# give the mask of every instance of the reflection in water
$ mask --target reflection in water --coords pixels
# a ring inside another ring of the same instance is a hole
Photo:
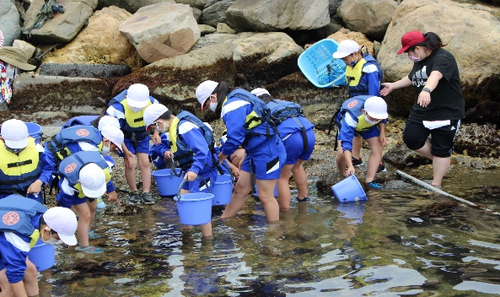
[[[318,196],[312,186],[310,190],[311,201],[306,203],[292,201],[291,212],[282,214],[279,224],[267,225],[261,203],[249,198],[244,208],[237,217],[222,221],[218,210],[214,212],[213,225],[214,238],[210,241],[204,241],[198,228],[189,233],[182,233],[175,203],[170,199],[161,199],[158,205],[145,208],[144,212],[130,216],[99,214],[95,230],[104,237],[95,240],[95,244],[104,249],[105,253],[92,255],[75,252],[73,248],[57,247],[56,265],[53,269],[40,274],[40,296],[305,296],[400,296],[404,295],[441,296],[490,296],[500,291],[500,240],[498,233],[500,222],[497,217],[469,207],[451,210],[445,214],[425,217],[418,214],[422,208],[435,202],[433,194],[425,191],[412,184],[397,181],[382,190],[368,191],[368,202],[340,204],[330,196]],[[477,175],[472,179],[465,177],[456,182],[458,189],[474,189],[464,198],[478,200],[495,210],[500,210],[498,196],[492,197],[490,187],[467,187],[468,181],[481,180]],[[483,173],[491,178],[496,172]],[[449,174],[458,180],[461,174]],[[490,200],[483,201],[483,192]],[[445,189],[454,195],[453,189]]]

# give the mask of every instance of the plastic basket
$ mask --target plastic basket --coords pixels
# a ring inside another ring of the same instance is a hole
[[[322,88],[329,88],[342,85],[346,85],[345,76],[345,72],[346,64],[340,59],[336,59],[332,57],[332,54],[337,51],[338,44],[335,40],[327,38],[319,41],[315,43],[304,51],[299,57],[297,62],[300,69],[307,79],[317,87]]]

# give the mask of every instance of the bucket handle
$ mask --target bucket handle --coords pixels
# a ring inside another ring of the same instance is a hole
[[[183,179],[179,186],[179,188],[176,196],[174,196],[174,200],[179,203],[181,203],[181,196],[180,192],[184,183],[188,181],[187,179]],[[198,174],[197,178],[201,179],[205,184],[207,191],[207,193],[211,193],[209,191],[209,187],[206,180],[200,176]]]
[[[176,169],[174,162],[175,163],[172,159],[171,166],[171,172],[169,177],[171,178],[174,175],[178,177],[180,177],[182,173],[182,169],[179,173],[180,174],[175,173],[178,171],[176,171],[177,167]]]

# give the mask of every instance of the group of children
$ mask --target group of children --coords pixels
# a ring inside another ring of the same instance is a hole
[[[180,193],[197,192],[203,186],[213,186],[227,164],[226,172],[238,178],[230,200],[222,214],[222,219],[233,217],[243,206],[255,183],[268,223],[279,221],[281,211],[290,211],[291,194],[288,182],[292,173],[298,190],[297,202],[308,201],[307,178],[303,163],[309,159],[315,147],[314,125],[306,119],[299,104],[273,98],[266,89],[258,88],[251,91],[229,87],[227,83],[205,80],[196,89],[196,97],[203,111],[207,109],[221,117],[226,129],[218,146],[209,125],[187,111],[176,114],[150,96],[148,87],[142,84],[134,84],[111,100],[104,116],[83,116],[72,119],[53,137],[42,146],[30,137],[25,123],[15,118],[2,123],[0,142],[0,210],[0,286],[2,294],[37,295],[36,269],[27,257],[28,252],[38,239],[50,244],[64,243],[77,246],[78,252],[101,253],[101,249],[90,245],[89,239],[100,236],[90,230],[97,205],[96,200],[107,193],[109,201],[119,202],[111,178],[114,161],[108,154],[114,150],[125,160],[125,176],[130,189],[128,203],[154,204],[157,200],[151,193],[151,179],[150,154],[157,167],[181,168],[185,182]],[[340,43],[332,57],[342,59],[347,65],[346,76],[351,96],[342,105],[334,117],[339,130],[336,142],[339,148],[336,159],[337,169],[343,176],[355,175],[355,165],[362,163],[359,157],[360,143],[357,136],[366,140],[371,150],[365,180],[373,188],[383,187],[374,181],[375,174],[385,167],[382,161],[382,148],[386,145],[385,124],[388,115],[386,102],[377,94],[388,95],[393,89],[414,85],[419,96],[405,131],[405,141],[409,147],[433,160],[434,170],[433,186],[440,187],[442,178],[448,168],[453,140],[463,115],[463,106],[456,63],[449,53],[441,49],[443,45],[436,34],[413,31],[403,35],[400,53],[406,52],[415,64],[410,76],[393,83],[382,83],[381,69],[375,59],[366,53],[362,54],[356,42],[347,40]],[[41,204],[42,185],[57,184],[59,191],[56,196],[59,206],[49,209]],[[201,226],[202,235],[208,238],[212,236],[212,227],[210,222]],[[142,191],[138,190],[135,171],[138,162],[141,171]],[[427,74],[426,84],[415,85],[414,80],[420,79]],[[454,62],[448,67],[442,64],[450,59]],[[434,113],[435,109],[450,110],[443,113]],[[425,72],[427,67],[436,67],[429,73]],[[278,201],[274,195],[275,187],[278,193]],[[426,139],[432,133],[432,143]],[[451,89],[456,96],[448,96]],[[72,208],[78,213],[78,222]],[[154,145],[150,148],[151,134]],[[444,102],[439,96],[446,96]]]

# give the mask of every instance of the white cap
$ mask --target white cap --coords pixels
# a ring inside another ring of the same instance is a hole
[[[149,90],[147,86],[146,85],[137,83],[132,85],[128,88],[126,98],[127,96],[127,102],[130,107],[135,108],[143,108],[148,104],[149,96]]]
[[[124,141],[124,135],[122,131],[118,128],[114,126],[104,126],[101,131],[101,135],[112,142],[112,143],[116,145],[119,151],[122,152],[122,145]]]
[[[150,126],[151,125],[158,120],[158,118],[166,112],[168,111],[168,109],[165,105],[161,104],[150,104],[145,110],[143,115],[143,119],[145,123],[147,132],[149,130]]]
[[[352,40],[344,40],[339,43],[336,53],[335,51],[333,54],[333,58],[341,59],[355,52],[359,51],[360,47],[359,44]]]
[[[106,191],[106,180],[104,170],[95,163],[88,163],[81,168],[79,174],[79,180],[83,193],[87,197],[92,198],[96,198],[102,196]]]
[[[72,246],[77,245],[77,240],[75,234],[78,225],[76,216],[74,212],[70,209],[65,207],[54,207],[49,209],[43,214],[43,218],[47,225],[58,234],[59,238],[66,244]]]
[[[204,105],[206,101],[214,91],[218,84],[217,82],[210,80],[206,80],[199,85],[196,90],[196,95],[197,99],[201,105],[202,112],[204,109]]]
[[[382,120],[383,119],[387,119],[388,117],[387,109],[387,105],[385,101],[380,97],[374,96],[367,99],[364,104],[364,108],[368,115],[373,118]]]
[[[1,136],[3,137],[5,144],[8,148],[17,149],[23,149],[27,147],[29,134],[27,125],[23,121],[16,119],[12,119],[4,122],[1,127]]]
[[[108,126],[113,126],[118,128],[119,130],[120,128],[120,124],[118,119],[112,116],[107,115],[103,115],[99,120],[98,125],[98,130],[101,131],[103,127]]]
[[[262,95],[269,95],[270,97],[270,94],[266,89],[262,88],[256,88],[251,91],[252,94],[258,97]]]

